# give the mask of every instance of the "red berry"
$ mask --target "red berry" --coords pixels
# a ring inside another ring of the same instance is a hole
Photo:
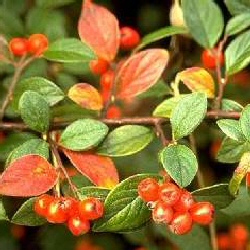
[[[152,213],[153,220],[157,223],[166,223],[166,224],[170,223],[173,218],[173,215],[174,213],[172,208],[164,203],[165,202],[159,201],[158,201]]]
[[[115,75],[114,71],[110,70],[109,70],[101,76],[100,80],[100,84],[102,89],[101,90],[101,94],[104,101],[105,102],[106,102],[110,99],[112,90],[112,87],[115,79]]]
[[[71,197],[64,197],[61,199],[62,205],[64,208],[66,214],[67,212],[68,217],[70,217],[74,215],[78,214],[78,201],[75,199]]]
[[[191,193],[184,189],[182,190],[181,191],[181,192],[179,200],[174,204],[173,209],[176,211],[185,212],[189,210],[194,203],[195,202]]]
[[[87,220],[83,220],[77,215],[70,217],[68,221],[68,227],[70,231],[71,231],[73,235],[78,236],[85,233],[89,232],[90,228],[90,222]]]
[[[90,64],[90,69],[93,74],[101,75],[108,71],[109,67],[109,62],[103,59],[100,59],[99,57],[99,59],[91,61]]]
[[[222,250],[226,250],[231,249],[231,241],[230,236],[226,233],[219,233],[217,236],[217,244],[219,249]]]
[[[237,224],[235,224],[230,227],[230,231],[229,233],[231,237],[231,239],[235,242],[241,242],[246,243],[248,241],[249,235],[247,227],[243,224],[239,223]]]
[[[65,204],[64,206],[63,198],[56,198],[49,204],[47,213],[46,218],[49,222],[54,223],[63,223],[67,221],[69,217],[67,209],[65,209]]]
[[[214,50],[204,50],[202,54],[202,59],[203,65],[207,68],[214,69],[216,66],[216,57],[220,58],[219,59],[219,60],[221,67],[224,63],[224,55],[222,54],[219,55],[218,53],[218,49],[216,48],[212,49]]]
[[[109,107],[107,111],[106,117],[109,119],[116,119],[121,118],[121,110],[118,106],[114,105],[113,105]]]
[[[145,178],[139,183],[138,188],[138,193],[141,198],[145,201],[147,202],[152,201],[157,201],[159,198],[159,185],[156,179],[152,178]]]
[[[214,206],[209,202],[195,202],[190,209],[190,213],[192,217],[193,221],[194,221],[197,223],[204,225],[206,225],[212,222],[214,215]]]
[[[178,235],[186,234],[187,233],[191,231],[192,227],[192,219],[191,215],[187,212],[176,212],[173,216],[173,218],[169,226],[170,231]]]
[[[79,214],[80,218],[84,220],[94,220],[99,218],[103,216],[104,212],[104,206],[102,202],[96,198],[92,197],[88,197],[87,199],[80,201],[78,206]]]
[[[43,34],[32,34],[28,39],[28,51],[32,54],[39,56],[44,53],[45,50],[47,50],[49,42],[47,37]]]
[[[172,206],[179,200],[181,193],[181,189],[179,187],[172,183],[166,183],[162,185],[159,190],[159,198],[167,204],[167,205]]]
[[[13,38],[9,43],[9,49],[12,53],[13,55],[18,56],[22,56],[26,54],[28,50],[28,40],[24,38]]]
[[[121,37],[120,40],[120,48],[125,50],[129,50],[133,49],[139,44],[140,40],[140,36],[138,32],[134,29],[130,27],[122,27],[120,30]]]
[[[37,199],[34,205],[34,209],[37,214],[41,216],[46,217],[47,215],[48,208],[50,203],[55,199],[54,197],[47,194],[44,194],[37,198]]]

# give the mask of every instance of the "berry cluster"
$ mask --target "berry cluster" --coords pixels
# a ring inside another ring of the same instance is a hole
[[[18,56],[23,56],[29,53],[37,57],[43,54],[44,52],[48,47],[49,42],[47,37],[43,34],[32,34],[28,39],[19,37],[11,39],[9,43],[9,49],[13,55]]]
[[[156,179],[152,178],[147,178],[142,180],[138,186],[138,192],[140,197],[146,202],[148,202],[148,206],[152,209],[152,214],[153,220],[157,223],[163,223],[168,224],[170,231],[176,234],[180,235],[185,234],[191,231],[193,223],[198,223],[202,225],[206,225],[212,222],[214,213],[214,209],[213,205],[209,202],[195,202],[195,201],[191,193],[184,189],[179,188],[178,186],[170,182],[159,185]]]
[[[67,223],[67,225],[72,234],[76,236],[86,233],[90,230],[90,221],[97,219],[103,216],[104,212],[104,207],[103,203],[99,200],[93,197],[89,197],[81,201],[79,201],[71,197],[56,197],[46,194],[44,194],[37,198],[34,207],[35,212],[39,215],[46,218],[48,222],[53,223]]]

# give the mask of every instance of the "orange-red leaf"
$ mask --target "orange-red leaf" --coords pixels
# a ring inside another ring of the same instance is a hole
[[[206,93],[208,98],[213,98],[215,93],[215,86],[214,81],[212,77],[204,68],[197,67],[193,67],[185,70],[177,74],[176,79],[177,81],[181,81],[193,92],[201,92]]]
[[[120,38],[120,34],[119,25],[118,21],[114,15],[105,8],[98,5],[94,4],[89,1],[85,1],[83,4],[80,18],[78,24],[78,32],[80,37],[82,41],[86,43],[92,48],[99,58],[105,59],[110,62],[114,59],[116,55],[119,48]]]
[[[72,164],[76,167],[79,172],[86,176],[97,186],[108,188],[112,188],[116,186],[119,182],[119,178],[118,173],[113,162],[111,158],[102,156],[100,156],[91,152],[77,152],[64,149],[63,151],[65,154],[70,160]]]
[[[80,84],[76,84],[69,89],[68,96],[71,99],[76,103],[82,107],[87,109],[96,110],[101,110],[103,107],[103,102],[102,98],[99,93],[98,90],[91,85],[86,83],[78,83]]]
[[[23,197],[36,196],[46,192],[50,189],[55,185],[58,178],[58,175],[54,167],[44,158],[38,155],[27,155],[18,159],[9,165],[7,169],[4,171],[0,177],[0,194],[10,196],[18,196]]]
[[[117,89],[116,92],[116,97],[120,99],[125,99],[133,97],[144,92],[149,88],[155,84],[159,79],[164,70],[169,59],[169,55],[168,51],[161,49],[149,49],[144,51],[143,51],[129,57],[122,65],[118,71],[116,78]]]

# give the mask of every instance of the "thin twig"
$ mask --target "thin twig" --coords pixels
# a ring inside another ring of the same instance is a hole
[[[160,121],[156,121],[158,122],[155,122],[156,135],[160,138],[161,141],[163,146],[165,147],[166,146],[170,143],[170,141],[166,139],[164,132],[162,128],[162,125]]]

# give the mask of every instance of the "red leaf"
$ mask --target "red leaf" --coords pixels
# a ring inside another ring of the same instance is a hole
[[[54,167],[44,158],[38,155],[27,155],[18,159],[9,165],[9,167],[4,171],[0,177],[0,194],[10,196],[20,196],[22,197],[37,196],[46,192],[50,189],[57,183],[58,175]]]
[[[69,89],[68,95],[70,99],[71,99],[79,105],[84,108],[94,110],[101,110],[103,107],[103,102],[102,98],[96,88],[95,88],[89,84],[85,83],[78,83],[80,84],[76,84]]]
[[[117,86],[116,97],[120,99],[125,99],[133,97],[144,92],[149,88],[155,84],[159,79],[164,70],[169,59],[169,55],[168,51],[161,49],[150,49],[143,51],[129,57],[122,65],[117,74],[116,79]]]
[[[88,1],[83,3],[81,15],[78,24],[78,32],[80,37],[82,41],[88,44],[94,51],[98,57],[106,60],[110,62],[114,59],[116,55],[119,48],[120,38],[120,34],[119,25],[118,21],[114,15],[105,8],[92,3]]]
[[[77,169],[80,173],[86,176],[97,186],[109,188],[112,188],[116,186],[119,182],[119,178],[118,173],[113,162],[111,158],[102,156],[89,152],[77,152],[64,149],[63,150],[63,151],[68,158],[69,158],[71,162]]]

